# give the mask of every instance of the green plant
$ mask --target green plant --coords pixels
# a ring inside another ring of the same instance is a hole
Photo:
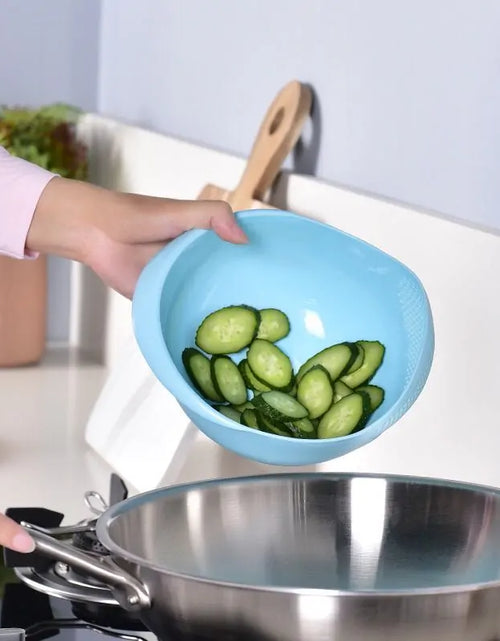
[[[73,107],[59,103],[35,109],[16,107],[12,108],[0,107],[0,145],[4,147],[13,155],[24,159],[38,165],[63,177],[85,180],[87,176],[87,150],[84,144],[78,140],[76,132],[76,124],[80,111]]]

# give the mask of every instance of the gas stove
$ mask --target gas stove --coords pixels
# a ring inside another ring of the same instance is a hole
[[[156,641],[156,637],[142,626],[141,630],[133,629],[141,626],[116,626],[116,622],[103,619],[100,624],[95,622],[96,616],[67,601],[38,592],[21,582],[13,581],[5,584],[3,595],[0,601],[0,641],[41,641],[57,637],[59,641],[102,641],[114,639],[124,639],[130,641]]]
[[[55,637],[60,641],[106,641],[106,636],[110,639],[125,639],[129,641],[156,641],[156,636],[148,631],[139,618],[119,607],[107,589],[61,562],[51,562],[37,554],[26,555],[4,550],[4,562],[0,567],[0,641],[41,641]],[[7,515],[19,522],[28,523],[37,529],[59,536],[69,537],[73,546],[93,555],[105,556],[108,552],[98,541],[93,529],[97,516],[111,505],[127,498],[128,492],[123,481],[114,473],[111,477],[109,502],[107,506],[101,495],[93,491],[87,492],[84,497],[85,505],[94,516],[86,519],[73,526],[60,526],[65,515],[42,508],[9,508]],[[84,603],[72,598],[73,590],[79,586],[85,586],[88,594],[92,594],[92,601]]]

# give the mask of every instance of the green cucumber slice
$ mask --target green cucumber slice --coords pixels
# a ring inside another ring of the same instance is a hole
[[[369,394],[365,391],[359,390],[359,387],[356,391],[357,394],[361,395],[363,399],[364,411],[363,416],[358,424],[353,431],[353,433],[362,430],[366,425],[372,414],[371,405],[371,400]]]
[[[337,402],[346,396],[353,393],[354,390],[352,389],[340,380],[338,380],[333,384],[334,396],[334,403]]]
[[[329,409],[333,402],[333,390],[330,377],[326,369],[321,365],[316,365],[309,369],[304,375],[298,384],[297,391],[297,400],[308,410],[309,418],[313,419],[321,416]]]
[[[219,412],[228,418],[240,424],[241,422],[241,413],[236,410],[232,407],[227,405],[216,406],[216,408]]]
[[[356,388],[370,380],[374,375],[382,363],[385,352],[385,348],[383,344],[378,341],[357,341],[364,351],[364,358],[362,366],[352,373],[342,376],[340,380],[352,388]]]
[[[236,353],[248,346],[256,336],[260,322],[260,315],[257,309],[245,305],[226,307],[213,312],[204,319],[197,330],[195,340],[197,347],[209,354],[223,354]]]
[[[279,391],[273,391],[269,392],[265,392],[261,394],[253,400],[255,407],[265,415],[277,420],[284,421],[294,421],[308,416],[308,410],[294,398],[287,394]]]
[[[300,438],[308,438],[313,439],[317,438],[316,427],[312,420],[306,417],[295,421],[286,423],[290,430]]]
[[[282,350],[272,343],[263,339],[257,339],[252,342],[247,352],[247,361],[251,371],[258,380],[272,388],[280,390],[286,390],[291,389],[293,382],[293,371],[290,359]]]
[[[265,415],[261,412],[257,412],[258,425],[260,430],[280,436],[293,437],[293,434],[285,423],[269,417]]]
[[[234,406],[235,409],[240,412],[244,412],[245,409],[255,409],[253,404],[250,400],[245,402]]]
[[[306,361],[300,368],[297,374],[298,384],[306,372],[316,365],[322,365],[328,372],[333,382],[342,375],[351,364],[355,356],[352,349],[348,343],[340,343],[329,347],[319,352]]]
[[[257,413],[255,409],[245,409],[241,415],[241,424],[254,429],[259,429],[259,424],[257,416]]]
[[[372,385],[364,385],[366,386],[361,386],[356,389],[356,392],[363,392],[367,393],[370,399],[370,407],[372,414],[383,402],[385,397],[385,393],[384,389],[378,386]]]
[[[361,367],[364,359],[364,349],[360,344],[356,343],[350,343],[353,347],[354,351],[356,351],[357,355],[354,359],[350,367],[346,370],[346,375],[352,373]]]
[[[353,432],[360,423],[365,420],[368,394],[352,393],[333,404],[320,421],[318,428],[318,438],[322,439],[345,436]]]
[[[214,355],[210,362],[212,379],[216,390],[225,400],[234,405],[238,405],[247,402],[247,391],[244,380],[237,366],[228,355]]]
[[[257,338],[264,339],[271,342],[275,342],[283,338],[289,334],[290,330],[290,323],[288,317],[280,310],[273,308],[260,309],[260,324],[258,329]]]
[[[191,381],[199,393],[208,400],[215,402],[223,402],[224,398],[218,393],[212,381],[210,360],[203,354],[194,348],[185,348],[182,353],[182,361],[185,369]]]
[[[238,367],[247,387],[252,390],[258,392],[270,391],[271,387],[268,386],[261,382],[253,373],[248,364],[247,359],[243,359],[239,364]]]

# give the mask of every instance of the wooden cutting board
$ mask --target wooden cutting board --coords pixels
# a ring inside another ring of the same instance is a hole
[[[206,184],[198,196],[198,200],[226,200],[234,211],[259,208],[273,208],[263,200],[279,174],[282,164],[297,142],[312,105],[312,94],[309,88],[297,81],[291,81],[281,89],[270,106],[260,126],[244,171],[236,188],[232,191],[216,185]]]

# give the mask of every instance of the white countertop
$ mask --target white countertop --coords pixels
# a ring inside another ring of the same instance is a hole
[[[49,349],[41,365],[0,370],[0,483],[3,489],[1,493],[0,510],[20,506],[44,507],[63,512],[67,515],[66,521],[76,521],[89,515],[83,501],[84,491],[93,489],[102,493],[107,498],[111,469],[84,444],[83,433],[87,417],[104,381],[105,371],[103,367],[76,357],[64,349]]]

